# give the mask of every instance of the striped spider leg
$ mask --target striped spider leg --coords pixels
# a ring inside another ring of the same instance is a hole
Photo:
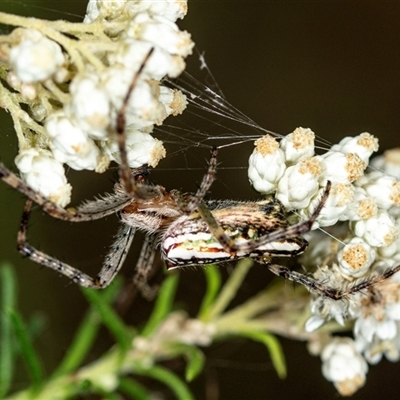
[[[171,224],[163,236],[161,244],[163,256],[167,263],[167,268],[171,269],[193,265],[203,265],[220,263],[250,257],[267,266],[270,271],[277,275],[301,284],[313,292],[325,297],[335,300],[340,300],[370,287],[388,278],[400,270],[400,266],[395,267],[382,274],[363,281],[352,286],[341,289],[334,288],[307,275],[299,273],[281,265],[271,263],[271,257],[292,257],[303,253],[309,244],[301,235],[310,231],[314,223],[321,211],[329,195],[331,185],[329,181],[318,205],[309,219],[293,225],[289,225],[287,216],[281,203],[274,198],[253,202],[227,201],[203,201],[199,203],[196,211],[190,215],[178,219]]]

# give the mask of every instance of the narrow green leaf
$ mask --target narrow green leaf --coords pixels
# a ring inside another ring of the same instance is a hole
[[[166,278],[161,287],[158,294],[153,311],[148,322],[142,331],[142,335],[145,336],[150,334],[156,329],[159,324],[170,312],[172,308],[173,304],[179,277],[178,274],[171,274]]]
[[[215,301],[209,311],[207,320],[211,320],[217,317],[224,311],[231,301],[236,295],[246,275],[252,266],[254,262],[248,258],[242,260],[237,264],[228,280],[223,287]]]
[[[187,386],[179,377],[168,370],[159,366],[155,365],[148,369],[136,370],[137,374],[150,377],[159,381],[163,383],[171,389],[175,395],[179,400],[195,400],[192,394]]]
[[[205,267],[204,271],[206,278],[207,283],[207,287],[206,292],[203,298],[199,313],[199,319],[203,319],[206,320],[210,311],[211,306],[213,303],[218,293],[221,286],[221,275],[217,266],[213,265]]]
[[[25,362],[27,369],[32,381],[34,387],[39,387],[43,382],[44,376],[44,372],[40,358],[35,349],[32,343],[26,326],[22,318],[19,313],[14,309],[11,313],[11,318],[13,325],[14,331],[16,335],[21,351],[22,356]]]
[[[0,299],[0,398],[4,397],[8,391],[11,385],[14,368],[13,369],[14,359],[13,354],[14,344],[12,341],[12,323],[10,311],[14,309],[15,307],[17,293],[16,284],[16,280],[12,266],[5,262],[0,268],[0,285],[1,290]]]
[[[277,338],[273,335],[264,332],[254,331],[241,331],[238,335],[263,343],[267,348],[269,352],[271,359],[273,365],[276,371],[278,376],[282,379],[286,378],[287,374],[286,363],[283,351],[280,343]]]
[[[184,356],[187,360],[187,366],[185,371],[185,375],[186,381],[190,382],[196,378],[201,372],[204,366],[205,358],[204,354],[201,350],[196,347],[192,346],[187,346],[185,349]]]
[[[124,393],[130,396],[129,397],[129,398],[137,400],[147,400],[151,398],[149,391],[143,386],[132,378],[121,378],[119,386],[119,390]]]
[[[72,343],[60,364],[52,376],[52,378],[58,377],[73,371],[81,365],[91,348],[97,336],[102,321],[98,313],[94,307],[91,307],[84,317],[75,335]],[[113,302],[120,290],[122,285],[122,280],[115,279],[112,285],[103,291],[99,293],[105,303],[109,304]]]
[[[123,321],[107,302],[99,292],[95,290],[91,289],[81,288],[82,291],[86,298],[99,314],[103,322],[114,336],[116,340],[120,345],[122,350],[124,351],[128,349],[130,345],[132,337],[131,329],[125,325]]]

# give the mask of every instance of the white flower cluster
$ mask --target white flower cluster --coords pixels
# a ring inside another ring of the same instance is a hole
[[[316,270],[314,278],[335,288],[348,289],[354,284],[382,274],[400,263],[400,149],[392,150],[375,159],[366,173],[370,155],[378,149],[377,139],[367,133],[345,138],[322,155],[314,155],[314,133],[308,129],[299,128],[279,142],[269,135],[256,141],[254,151],[249,160],[249,178],[255,188],[261,193],[274,194],[288,210],[296,210],[301,219],[308,219],[320,200],[328,179],[333,184],[326,203],[313,228],[330,226],[328,235],[320,231],[314,231],[309,234],[309,248],[301,259],[308,270]],[[340,326],[345,326],[345,320],[353,322],[353,339],[346,339],[346,344],[334,337],[321,353],[324,364],[323,369],[324,375],[335,384],[341,394],[350,394],[364,384],[367,368],[364,360],[376,364],[384,355],[391,361],[400,360],[400,274],[396,274],[368,290],[353,294],[343,301],[334,301],[322,295],[314,295],[311,304],[311,315],[305,326],[306,332],[313,332],[327,321],[334,319]]]
[[[74,24],[62,22],[62,29],[57,30],[61,21],[32,25],[32,20],[27,19],[26,26],[15,29],[10,35],[6,45],[2,46],[3,53],[8,55],[9,72],[6,78],[12,89],[23,96],[23,100],[31,109],[31,114],[38,124],[36,130],[22,124],[18,133],[20,152],[16,159],[16,164],[25,180],[35,189],[64,207],[70,200],[71,187],[67,184],[62,163],[76,170],[86,169],[101,172],[107,169],[110,161],[120,161],[116,131],[117,117],[129,88],[147,56],[153,50],[146,64],[138,77],[126,108],[126,139],[129,167],[134,168],[147,164],[153,167],[166,155],[162,142],[151,136],[154,125],[160,125],[168,116],[180,114],[186,106],[186,98],[181,92],[163,86],[160,82],[164,76],[177,77],[185,68],[184,58],[191,53],[193,44],[188,33],[179,29],[175,22],[179,18],[183,18],[187,10],[186,1],[178,0],[147,1],[135,0],[90,0],[84,22],[78,30]],[[10,105],[9,109],[15,122],[21,118]]]

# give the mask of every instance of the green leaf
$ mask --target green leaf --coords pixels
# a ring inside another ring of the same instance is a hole
[[[52,378],[58,377],[73,371],[81,365],[91,348],[95,340],[102,321],[95,307],[93,305],[85,315],[80,326],[75,334],[73,341],[62,361],[52,376]],[[112,303],[120,291],[122,284],[122,280],[117,278],[113,281],[113,285],[98,293],[106,303],[108,304]]]
[[[14,356],[13,352],[14,348],[14,344],[12,340],[12,326],[11,311],[15,308],[17,292],[15,275],[12,266],[5,262],[0,268],[0,285],[1,290],[0,305],[0,398],[3,398],[8,391],[11,385],[14,370],[13,366]]]
[[[140,369],[136,370],[137,374],[150,377],[159,381],[163,383],[170,388],[175,395],[179,400],[194,400],[194,398],[186,384],[176,375],[165,368],[155,365],[148,369]]]
[[[121,378],[119,386],[119,390],[124,393],[130,396],[129,397],[129,398],[137,400],[146,400],[151,398],[149,391],[139,383],[138,382],[131,378]]]
[[[221,275],[217,266],[212,265],[205,267],[204,271],[206,278],[207,283],[207,287],[206,292],[203,298],[199,313],[199,319],[206,320],[210,311],[212,305],[218,293],[221,286]]]
[[[34,387],[39,387],[43,383],[44,377],[44,372],[41,361],[39,356],[36,352],[32,343],[26,326],[22,318],[19,313],[14,309],[11,313],[11,318],[13,325],[14,330],[21,350],[22,356],[25,362],[27,369],[32,381]]]
[[[276,371],[278,376],[282,379],[286,378],[287,374],[285,357],[280,343],[277,338],[273,335],[264,332],[254,331],[241,331],[238,335],[263,343],[267,348],[269,352],[271,359],[273,365]]]
[[[188,363],[185,371],[185,375],[186,381],[190,382],[196,378],[200,374],[203,369],[205,361],[205,357],[202,351],[196,347],[192,346],[186,346],[185,352],[183,353]]]
[[[246,276],[253,264],[253,260],[246,258],[248,259],[243,259],[237,264],[228,280],[223,287],[215,301],[210,308],[207,320],[211,320],[218,317],[227,307],[233,298],[236,296],[237,292]]]
[[[86,298],[94,308],[99,314],[103,322],[114,336],[116,340],[120,345],[122,350],[126,351],[130,346],[132,338],[132,334],[131,330],[123,321],[107,302],[100,292],[92,289],[82,288],[81,289]]]
[[[178,282],[179,276],[178,274],[171,274],[166,278],[161,287],[152,313],[147,324],[143,329],[142,334],[144,336],[150,335],[157,327],[164,318],[169,314],[172,309],[177,286]]]

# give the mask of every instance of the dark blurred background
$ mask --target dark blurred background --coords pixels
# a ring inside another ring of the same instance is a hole
[[[368,131],[379,138],[382,151],[399,145],[400,53],[399,2],[332,2],[206,1],[189,1],[189,14],[179,25],[190,32],[200,51],[205,51],[206,60],[226,98],[235,106],[265,128],[284,134],[299,126],[310,127],[322,138],[335,142],[346,136]],[[216,384],[222,399],[289,398],[294,399],[337,398],[336,389],[321,376],[320,360],[309,355],[304,344],[282,339],[288,366],[288,378],[282,381],[277,378],[266,351],[259,344],[233,340],[209,349],[206,373],[191,385],[198,399],[205,398],[205,386]],[[53,273],[19,256],[15,249],[15,240],[24,199],[4,184],[0,184],[0,260],[9,260],[15,265],[20,287],[19,303],[26,317],[41,312],[47,319],[47,324],[37,343],[48,371],[54,369],[68,345],[87,305],[79,289]],[[29,234],[32,244],[94,275],[117,228],[116,218],[85,224],[71,224],[53,220],[37,211],[32,220]],[[228,148],[221,152],[221,167],[211,195],[215,198],[250,198],[255,196],[247,182],[245,167],[252,145]],[[0,10],[28,16],[79,21],[85,11],[86,1],[55,2],[30,0],[23,2],[0,0]],[[192,161],[191,170],[184,172],[173,168],[181,162],[179,155],[163,161],[151,177],[165,187],[193,191],[204,173],[206,152]],[[353,398],[394,398],[400,388],[398,377],[400,365],[383,361],[369,369],[366,386]],[[68,176],[74,186],[74,202],[112,189],[113,172],[105,176],[70,171]],[[180,297],[193,311],[200,300],[203,292],[201,271],[191,270],[181,274]],[[17,144],[9,117],[3,112],[1,116],[0,159],[13,169],[13,159],[17,152]],[[243,295],[250,296],[262,288],[271,277],[263,267],[256,266],[243,286]],[[131,310],[138,321],[145,319],[152,306],[139,299]],[[134,250],[123,270],[124,275],[130,277],[136,258]],[[105,331],[98,350],[107,348],[112,342]],[[25,376],[21,373],[20,384],[23,388]],[[139,237],[134,246],[139,249],[141,241]],[[212,129],[210,123],[200,129]]]

